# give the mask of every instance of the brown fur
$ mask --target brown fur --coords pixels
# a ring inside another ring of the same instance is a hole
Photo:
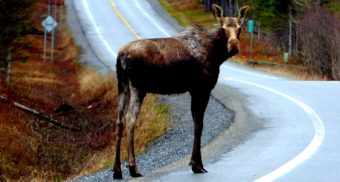
[[[212,89],[216,82],[218,75],[220,64],[228,58],[227,48],[223,34],[222,30],[217,30],[217,32],[210,32],[197,25],[192,27],[175,37],[162,39],[157,39],[139,40],[131,43],[124,47],[119,53],[117,61],[117,74],[123,72],[135,86],[144,92],[167,94],[181,93],[192,90],[198,87],[202,87],[202,84],[207,84],[207,89]]]
[[[188,92],[192,95],[191,108],[195,129],[195,135],[191,163],[193,172],[198,173],[206,172],[202,164],[200,148],[200,140],[202,132],[204,112],[208,103],[211,91],[214,87],[218,78],[220,65],[230,57],[236,54],[239,50],[239,44],[238,37],[240,29],[239,18],[219,17],[220,27],[215,30],[207,30],[201,26],[197,25],[189,27],[181,33],[175,36],[169,38],[149,39],[133,41],[122,48],[119,52],[117,59],[117,70],[119,97],[119,107],[118,118],[116,122],[117,127],[116,150],[116,161],[114,167],[114,178],[121,178],[120,157],[120,146],[122,133],[125,125],[127,132],[129,154],[128,159],[131,176],[136,177],[141,176],[136,165],[134,151],[134,125],[144,98],[147,93],[170,94],[175,94]]]

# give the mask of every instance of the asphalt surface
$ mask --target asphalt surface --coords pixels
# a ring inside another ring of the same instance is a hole
[[[138,167],[143,174],[147,174],[153,171],[170,164],[174,161],[180,160],[187,156],[191,155],[193,140],[193,125],[190,106],[191,101],[189,94],[180,94],[182,95],[160,96],[158,102],[168,104],[170,107],[170,119],[171,125],[167,133],[149,144],[147,152],[140,155],[137,158]],[[88,41],[87,37],[89,34],[86,30],[91,30],[90,28],[82,26],[89,26],[83,19],[79,18],[81,14],[76,7],[79,2],[67,1],[68,13],[69,17],[68,22],[74,35],[75,40],[82,48],[84,53],[81,57],[81,62],[86,65],[92,66],[103,73],[115,71],[113,67],[106,65],[109,59],[102,61],[103,57],[99,58],[101,53],[97,53],[99,43],[93,41]],[[205,126],[203,131],[202,142],[203,146],[210,142],[229,127],[232,123],[233,113],[217,100],[212,97],[208,105],[205,115]],[[112,180],[112,171],[111,167],[94,174],[77,178],[72,181],[108,181]],[[128,166],[125,160],[122,165],[123,169],[124,180],[129,180],[131,178],[124,166]],[[186,159],[184,166],[188,167],[189,159]],[[89,8],[94,7],[94,5],[84,6]],[[112,59],[110,64],[115,64]]]
[[[209,172],[202,175],[193,175],[188,167],[183,167],[187,160],[180,160],[165,167],[147,173],[145,177],[137,179],[143,181],[272,181],[340,181],[340,115],[339,111],[340,95],[340,82],[304,81],[296,81],[251,70],[233,63],[226,62],[221,68],[221,73],[218,85],[214,92],[214,96],[224,105],[232,109],[235,115],[234,122],[228,129],[203,147],[203,159],[205,163],[205,167]],[[112,0],[91,1],[87,0],[74,1],[75,8],[85,27],[85,34],[99,58],[110,65],[115,65],[112,61],[119,47],[123,44],[134,39],[134,34],[127,27],[126,21],[142,38],[155,37],[161,37],[172,35],[176,30],[144,0],[118,0],[114,1],[116,5],[112,6]],[[115,8],[121,12],[121,16],[116,15]],[[122,21],[123,16],[126,22]]]

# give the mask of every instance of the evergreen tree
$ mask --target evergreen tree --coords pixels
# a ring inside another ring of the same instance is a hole
[[[239,6],[238,5],[238,1],[236,0],[200,0],[200,2],[204,4],[204,9],[206,12],[210,12],[211,10],[211,6],[214,4],[216,4],[220,6],[224,11],[224,15],[227,16],[236,16],[236,15],[238,11]]]
[[[10,54],[11,45],[16,39],[30,32],[31,30],[30,24],[32,15],[32,7],[34,4],[35,0],[0,0],[0,66],[5,66],[6,61],[6,57]]]

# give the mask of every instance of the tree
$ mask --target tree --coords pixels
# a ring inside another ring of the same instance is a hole
[[[238,11],[239,6],[238,5],[238,1],[236,0],[200,0],[200,2],[204,4],[204,9],[206,12],[210,12],[211,11],[211,7],[213,4],[217,4],[217,5],[221,6],[224,11],[225,14],[223,15],[228,16],[236,16]]]
[[[303,57],[303,62],[306,67],[310,72],[319,74],[324,76],[329,79],[333,79],[340,80],[340,35],[339,31],[340,27],[340,22],[339,18],[325,7],[319,6],[317,5],[307,10],[305,14],[299,18],[299,29],[300,34],[301,48],[300,52]]]
[[[0,32],[0,67],[7,67],[9,58],[13,56],[11,52],[12,48],[11,46],[16,39],[22,36],[31,32],[31,28],[30,24],[32,19],[32,7],[35,3],[35,0],[0,0],[0,21],[1,25]]]

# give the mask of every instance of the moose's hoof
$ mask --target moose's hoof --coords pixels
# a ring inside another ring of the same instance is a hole
[[[203,168],[203,165],[193,164],[195,163],[191,163],[188,165],[191,165],[192,169],[193,172],[196,173],[207,173],[208,171]]]
[[[117,170],[114,170],[113,173],[113,178],[116,179],[123,179],[122,172]]]
[[[142,177],[142,176],[138,171],[136,166],[126,166],[129,168],[130,176],[133,177]]]

